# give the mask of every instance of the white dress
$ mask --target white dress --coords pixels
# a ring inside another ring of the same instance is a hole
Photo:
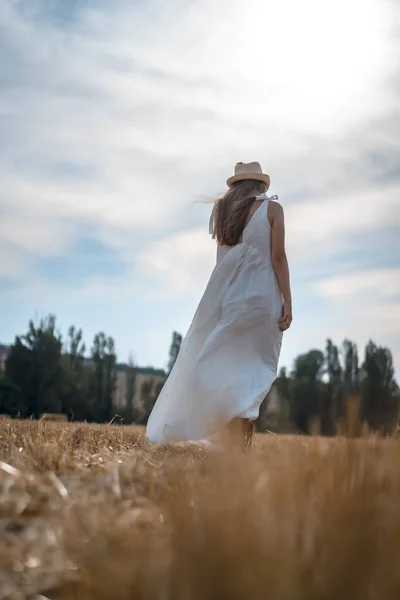
[[[197,441],[210,437],[235,417],[257,419],[260,405],[276,377],[282,339],[278,324],[282,311],[282,298],[271,261],[271,230],[267,217],[268,197],[264,194],[256,198],[264,200],[254,214],[243,232],[241,243],[233,247],[218,247],[216,264],[187,334],[182,343],[176,362],[154,407],[147,424],[147,438],[154,442],[185,441]]]

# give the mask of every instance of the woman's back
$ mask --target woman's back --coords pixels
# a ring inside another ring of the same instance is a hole
[[[258,249],[268,263],[271,263],[271,227],[268,218],[268,212],[269,200],[266,194],[262,194],[257,196],[249,212],[246,224],[241,235],[240,243]],[[217,262],[218,264],[232,247],[224,245],[224,247],[218,243],[217,256]]]

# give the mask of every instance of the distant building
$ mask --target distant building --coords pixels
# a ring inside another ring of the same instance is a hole
[[[158,384],[163,384],[167,378],[167,374],[164,370],[148,367],[144,368],[135,366],[134,391],[132,402],[132,407],[140,410],[143,406],[142,389],[143,384],[147,382],[151,383],[154,390]],[[114,405],[116,409],[123,409],[128,408],[129,371],[129,367],[125,364],[116,364],[116,386],[114,394]]]

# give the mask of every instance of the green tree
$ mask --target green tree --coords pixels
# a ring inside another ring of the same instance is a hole
[[[113,407],[113,397],[116,381],[115,367],[116,363],[116,359],[115,348],[113,339],[100,332],[94,336],[93,344],[91,352],[91,358],[92,366],[90,390],[94,403],[94,420],[101,422],[109,421],[112,417]]]
[[[107,337],[106,342],[106,350],[104,358],[105,368],[105,386],[104,395],[105,401],[104,403],[107,408],[109,416],[112,417],[113,407],[113,401],[116,384],[116,373],[115,369],[116,363],[116,358],[115,345],[114,341],[112,337]]]
[[[130,356],[127,363],[125,367],[126,385],[125,408],[119,411],[123,418],[123,422],[126,424],[138,421],[138,416],[134,406],[134,399],[136,388],[136,383],[137,369],[134,364],[132,356]]]
[[[343,343],[343,378],[344,390],[346,394],[356,392],[359,390],[360,382],[360,371],[358,357],[358,352],[356,344],[347,339]]]
[[[291,389],[290,391],[291,379],[287,374],[287,370],[283,366],[280,370],[279,375],[276,381],[276,385],[278,394],[280,399],[281,408],[280,423],[280,427],[287,429],[289,425],[290,421],[290,399]]]
[[[295,361],[294,372],[294,376],[297,378],[305,377],[308,381],[320,381],[324,373],[324,353],[317,349],[313,349],[306,353],[298,356]]]
[[[19,416],[24,417],[28,416],[30,408],[35,405],[35,399],[31,399],[32,393],[32,362],[31,351],[23,343],[21,337],[16,336],[14,344],[11,347],[5,363],[5,368],[2,380],[1,393],[1,411],[12,416]]]
[[[170,373],[175,363],[179,353],[182,340],[182,335],[175,331],[174,331],[172,335],[172,339],[169,352],[168,373]]]
[[[290,395],[291,413],[293,421],[298,431],[305,433],[309,433],[309,427],[311,419],[315,417],[320,417],[321,413],[321,408],[324,401],[325,387],[322,379],[324,372],[324,354],[320,350],[314,349],[306,353],[301,355],[296,358],[290,388]]]
[[[325,353],[325,374],[327,378],[326,394],[321,413],[321,431],[326,434],[330,435],[334,433],[334,424],[342,410],[341,403],[342,369],[340,362],[338,347],[333,343],[331,339],[327,339]]]
[[[389,349],[385,347],[378,347],[374,342],[369,341],[365,349],[365,355],[364,362],[362,366],[362,381],[363,415],[371,429],[378,430],[386,434],[391,433],[398,422],[399,416],[399,405],[400,399],[398,386],[394,378],[394,371],[392,355]]]
[[[72,370],[78,371],[83,365],[86,349],[85,345],[83,341],[83,334],[81,329],[76,329],[75,326],[71,325],[68,331],[67,339],[63,348],[64,355],[67,357],[70,366]]]
[[[55,319],[54,315],[49,315],[36,326],[31,320],[27,334],[16,338],[7,358],[5,370],[5,380],[8,387],[7,394],[7,401],[13,412],[17,411],[21,416],[33,416],[37,417],[44,412],[61,412],[61,399],[63,383],[63,370],[61,337],[55,331]]]
[[[12,417],[25,416],[25,407],[23,403],[19,387],[7,380],[4,374],[0,379],[0,414],[6,414],[12,416]]]
[[[71,418],[79,421],[88,420],[92,420],[94,411],[93,403],[90,397],[89,388],[89,374],[85,357],[86,348],[83,339],[82,330],[71,326],[68,331],[67,338],[63,349],[64,371],[64,384],[62,396],[62,402],[63,412],[70,415]]]

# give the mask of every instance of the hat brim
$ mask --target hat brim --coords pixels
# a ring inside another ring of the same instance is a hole
[[[242,174],[233,176],[228,179],[227,182],[228,187],[231,188],[236,182],[246,180],[255,180],[264,182],[266,185],[268,190],[270,186],[270,178],[267,174],[247,173]]]

